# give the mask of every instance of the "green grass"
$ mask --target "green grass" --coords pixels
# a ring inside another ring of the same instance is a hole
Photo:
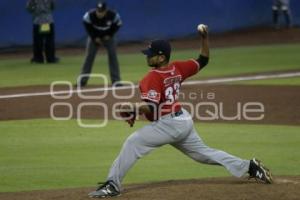
[[[116,121],[110,121],[107,127],[95,129],[86,129],[78,127],[76,121],[55,121],[50,120],[27,120],[0,122],[0,192],[20,191],[42,189],[65,188],[92,186],[99,181],[104,181],[110,166],[117,155],[124,141],[130,133],[146,124],[146,122],[138,122],[134,128],[129,128],[124,122]],[[212,147],[221,149],[244,158],[250,158],[257,156],[265,162],[276,175],[299,175],[300,155],[299,147],[300,141],[299,127],[293,126],[213,124],[201,124],[197,123],[196,127],[206,143]],[[156,150],[151,154],[142,159],[130,170],[125,179],[125,183],[132,183],[176,179],[184,179],[223,176],[230,176],[228,172],[221,167],[198,164],[169,146],[166,146]],[[96,122],[92,119],[91,123]]]
[[[289,78],[271,79],[262,80],[244,81],[234,82],[234,84],[239,84],[256,85],[282,85],[299,86],[300,84],[300,77],[292,77],[294,78]]]
[[[210,63],[202,72],[191,79],[199,79],[202,77],[213,77],[251,73],[273,71],[295,69],[300,69],[300,58],[297,53],[300,52],[300,44],[294,44],[290,45],[275,45],[252,47],[222,48],[212,49]],[[68,81],[75,83],[83,62],[83,55],[77,56],[62,56],[60,64],[30,64],[28,59],[1,59],[0,66],[0,86],[41,85],[48,85],[54,81]],[[141,53],[137,52],[136,54],[123,54],[119,55],[119,60],[121,68],[122,80],[137,82],[149,69],[146,65],[145,58]],[[107,59],[103,52],[98,55],[94,65],[93,72],[96,73],[108,74]],[[199,55],[197,50],[188,50],[178,51],[174,50],[171,60],[185,60],[191,58],[195,58]],[[89,84],[99,84],[99,80],[93,79]]]

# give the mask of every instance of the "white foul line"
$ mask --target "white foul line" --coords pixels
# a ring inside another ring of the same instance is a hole
[[[0,95],[0,99],[4,99],[17,98],[26,97],[43,96],[56,95],[69,94],[73,94],[81,92],[83,93],[96,92],[106,91],[115,90],[119,90],[132,89],[132,86],[125,86],[121,87],[117,87],[119,88],[112,87],[100,88],[82,89],[75,89],[71,88],[70,90],[61,91],[53,92],[48,92],[30,93],[24,93],[8,95]],[[134,85],[134,88],[137,88],[137,85]]]
[[[285,78],[296,77],[300,76],[300,72],[293,72],[291,73],[271,74],[267,75],[263,75],[243,76],[239,77],[223,78],[219,78],[204,80],[193,80],[185,82],[181,85],[190,85],[207,84],[224,83],[241,81],[256,80],[270,79],[277,78]],[[121,87],[108,87],[102,88],[80,89],[73,89],[65,91],[50,92],[30,93],[25,93],[6,95],[0,95],[0,99],[22,98],[23,97],[45,96],[53,95],[68,94],[72,94],[82,92],[86,93],[93,92],[98,92],[115,90],[119,90],[132,89],[132,86],[125,86]],[[138,88],[138,85],[134,85],[134,88]]]
[[[240,81],[259,80],[267,79],[280,78],[287,78],[296,77],[300,76],[300,72],[294,72],[290,73],[272,74],[266,75],[262,75],[246,76],[226,78],[220,78],[204,80],[194,80],[183,83],[183,85],[187,85],[204,84],[211,84],[220,83],[235,82]]]

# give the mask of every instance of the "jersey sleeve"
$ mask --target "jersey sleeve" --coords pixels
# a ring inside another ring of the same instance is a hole
[[[182,76],[183,80],[187,79],[189,77],[194,75],[198,72],[200,68],[199,64],[196,60],[192,59],[185,61],[179,61],[174,63],[176,68],[178,69]]]
[[[159,103],[161,99],[162,93],[161,95],[162,89],[162,87],[159,80],[160,77],[156,75],[154,74],[156,73],[149,73],[146,77],[145,76],[141,82],[140,80],[139,86],[140,92],[140,96],[141,100],[155,103]]]

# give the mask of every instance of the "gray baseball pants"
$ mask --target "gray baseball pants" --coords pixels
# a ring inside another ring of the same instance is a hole
[[[120,81],[120,73],[116,50],[116,43],[113,37],[109,40],[102,40],[102,45],[106,48],[108,56],[109,68],[110,76],[112,84],[113,83]],[[86,47],[86,55],[84,63],[82,67],[81,74],[81,75],[85,74],[86,76],[83,77],[80,82],[83,86],[87,84],[89,77],[88,75],[91,73],[93,64],[94,64],[95,57],[99,48],[91,39],[92,38],[88,37]]]
[[[194,160],[201,163],[224,166],[233,176],[241,177],[248,172],[250,161],[239,158],[222,151],[211,148],[206,145],[199,136],[193,126],[193,121],[190,115],[186,110],[182,109],[184,113],[177,117],[173,117],[169,114],[162,117],[157,121],[151,123],[138,130],[128,137],[123,146],[118,156],[112,165],[107,180],[113,180],[121,192],[121,183],[128,170],[134,165],[136,161],[155,149],[166,144],[169,144],[176,148]]]

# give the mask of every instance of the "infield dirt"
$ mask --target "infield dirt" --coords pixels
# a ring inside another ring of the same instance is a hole
[[[276,183],[269,185],[256,183],[254,180],[250,181],[245,179],[223,178],[209,178],[197,180],[170,181],[142,184],[134,184],[126,185],[124,191],[121,196],[112,199],[127,200],[205,200],[251,200],[255,199],[264,200],[298,200],[300,195],[300,177],[276,177]],[[41,200],[47,200],[51,199],[60,200],[81,200],[92,199],[87,196],[87,194],[96,188],[80,188],[76,189],[64,189],[58,190],[38,191],[9,193],[0,193],[0,200],[32,200],[36,199]]]
[[[194,116],[199,115],[193,119],[197,121],[208,122],[247,123],[262,124],[271,124],[300,125],[300,99],[299,86],[259,86],[237,85],[191,85],[182,87],[182,92],[180,96],[180,102],[193,104],[184,108],[190,111],[193,109],[195,113]],[[41,96],[32,96],[19,98],[5,99],[0,99],[1,109],[0,120],[34,119],[43,118],[51,118],[50,112],[50,108],[53,103],[68,103],[72,106],[73,112],[73,118],[77,118],[79,114],[77,110],[81,103],[102,103],[107,105],[107,116],[101,107],[97,106],[86,106],[82,111],[80,117],[84,119],[102,119],[106,118],[113,119],[113,106],[119,102],[139,102],[139,94],[136,88],[135,89],[133,98],[122,100],[116,98],[110,90],[106,97],[100,100],[94,99],[82,99],[77,93],[73,94],[71,98],[66,100],[62,100],[54,98],[49,95]],[[50,92],[49,86],[33,86],[29,87],[13,88],[0,89],[1,94],[5,95],[23,93]],[[65,117],[69,115],[69,107],[65,106],[59,106],[53,111],[55,117]],[[263,108],[262,112],[253,113],[248,115],[244,114],[246,106],[249,102],[255,106],[248,106],[247,109],[258,109]],[[123,97],[128,94],[130,90],[119,90],[116,94]],[[104,92],[91,92],[82,94],[93,96],[100,96]],[[66,88],[61,87],[56,87],[56,91],[61,91]],[[248,117],[256,118],[258,120],[248,120]],[[212,113],[214,114],[207,114],[207,110]],[[258,119],[261,115],[262,119]],[[211,117],[216,115],[218,117]],[[87,87],[86,89],[93,87]]]

